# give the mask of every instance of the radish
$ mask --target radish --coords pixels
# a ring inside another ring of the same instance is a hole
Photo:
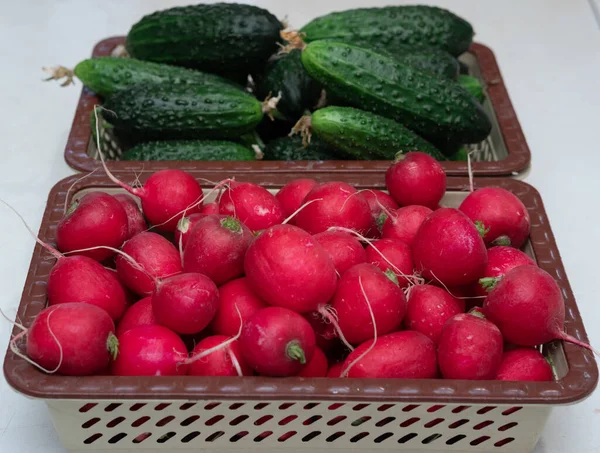
[[[553,381],[553,375],[552,368],[544,356],[539,351],[529,348],[519,348],[504,352],[501,364],[495,379],[509,381]]]
[[[412,245],[414,263],[416,270],[428,278],[437,280],[447,286],[458,286],[468,284],[473,282],[482,276],[487,264],[487,252],[484,242],[472,221],[459,210],[452,208],[442,208],[435,211],[423,222],[416,235]]]
[[[531,346],[543,344],[558,339],[573,343],[588,349],[594,350],[588,345],[564,332],[565,310],[564,300],[559,286],[550,274],[534,265],[524,265],[515,268],[506,273],[495,285],[485,300],[483,307],[483,311],[490,320],[497,325],[506,341],[512,343],[523,346]]]
[[[69,303],[48,307],[41,311],[34,320],[29,329],[16,336],[11,342],[11,349],[18,355],[23,357],[16,347],[15,342],[21,335],[27,335],[26,348],[29,362],[48,373],[57,373],[73,376],[83,376],[92,375],[100,372],[106,368],[110,359],[117,352],[117,342],[114,333],[114,324],[107,312],[96,306],[85,303]]]
[[[465,307],[465,302],[454,297],[444,290],[435,286],[429,285],[416,285],[410,289],[408,297],[406,314],[404,320],[404,324],[407,329],[417,331],[427,336],[437,345],[443,327],[447,320],[460,313],[464,313]]]
[[[327,358],[321,349],[316,347],[312,358],[306,365],[303,370],[299,372],[296,376],[308,378],[321,377],[326,377],[328,370],[328,362]]]
[[[393,212],[391,216],[387,218],[383,224],[381,237],[386,238],[394,238],[402,241],[411,246],[419,228],[425,220],[433,211],[427,207],[416,205],[409,205],[401,208]]]
[[[386,334],[398,329],[401,324],[405,311],[406,299],[401,289],[377,267],[371,264],[364,263],[356,265],[344,273],[339,281],[337,289],[331,302],[331,306],[336,313],[339,328],[348,342],[352,344],[359,344],[374,337],[374,326],[370,316],[369,303],[375,320],[378,334]],[[364,295],[361,288],[361,282],[364,289]]]
[[[286,218],[292,215],[300,208],[305,197],[318,183],[312,179],[297,179],[288,183],[279,190],[275,196],[279,202]]]
[[[399,206],[393,198],[387,193],[380,190],[366,189],[368,190],[361,190],[360,192],[369,205],[373,217],[376,221],[380,221],[382,215],[387,217],[389,212],[397,210]]]
[[[119,201],[109,194],[101,192],[92,192],[85,195],[80,199],[73,202],[65,215],[59,223],[56,230],[57,247],[63,253],[100,246],[106,246],[119,249],[127,238],[128,232],[128,218],[125,210]],[[96,249],[76,253],[92,258],[97,261],[101,261],[113,255],[113,251],[106,249]]]
[[[333,262],[338,275],[342,275],[348,269],[357,264],[362,263],[367,261],[367,255],[361,243],[353,236],[347,233],[340,231],[327,231],[314,235],[314,239],[326,250]]]
[[[147,273],[142,272],[134,267],[127,259],[120,255],[116,259],[116,267],[119,278],[125,286],[140,296],[151,295],[155,288],[155,279],[165,278],[182,272],[181,259],[179,253],[172,243],[158,234],[150,232],[144,232],[135,236],[124,244],[122,251],[128,255],[144,269]]]
[[[400,160],[393,163],[388,169],[385,176],[386,186],[390,194],[400,206],[421,205],[435,210],[446,191],[446,175],[440,163],[432,157],[422,152],[410,152],[401,156]]]
[[[215,348],[213,352],[199,360],[194,361],[189,364],[188,375],[195,376],[252,376],[253,372],[242,358],[239,343],[237,340],[221,348],[218,347],[228,340],[229,336],[219,335],[215,335],[204,338],[196,345],[191,354],[191,358],[208,350]]]
[[[485,232],[484,238],[486,245],[508,245],[518,248],[524,244],[530,232],[531,221],[527,209],[518,197],[507,190],[499,187],[485,187],[471,193],[464,199],[459,208],[464,213],[474,222],[478,223]]]
[[[96,261],[86,256],[78,256],[64,257],[58,254],[58,259],[48,277],[47,288],[48,302],[50,306],[60,304],[78,302],[83,302],[98,306],[106,311],[115,322],[123,315],[127,306],[127,295],[115,272],[104,267]]]
[[[311,312],[304,314],[305,319],[309,322],[315,333],[317,347],[323,351],[328,352],[337,344],[337,337],[334,326],[325,319],[323,317],[319,312]]]
[[[208,277],[199,273],[185,273],[157,281],[156,289],[152,296],[152,309],[158,323],[180,334],[194,334],[203,330],[211,321],[217,310],[219,302],[219,294],[216,284]]]
[[[369,245],[366,249],[366,261],[378,267],[385,272],[390,272],[396,276],[398,283],[401,288],[407,287],[411,281],[405,277],[413,275],[414,267],[411,250],[410,246],[400,240],[387,238],[389,239],[381,239]]]
[[[342,182],[329,182],[317,186],[311,190],[302,202],[308,205],[297,214],[295,224],[299,227],[312,234],[322,233],[332,226],[344,227],[365,233],[373,226],[373,220],[369,206],[362,194],[349,184]]]
[[[300,315],[290,310],[280,307],[267,307],[254,314],[245,324],[239,341],[243,358],[256,371],[262,375],[269,376],[291,376],[296,375],[312,360],[315,349],[315,334],[307,320]]]
[[[221,196],[219,202],[219,213],[232,216],[238,219],[248,227],[251,231],[260,231],[283,222],[285,218],[284,212],[279,202],[276,197],[264,188],[255,184],[249,183],[235,183],[225,190]]]
[[[198,220],[187,241],[183,256],[183,267],[185,272],[195,272],[203,274],[212,279],[218,286],[244,274],[244,257],[247,249],[254,239],[252,232],[248,227],[235,218],[223,215],[211,215]]]
[[[326,377],[331,378],[340,378],[342,373],[344,364],[343,362],[340,362],[335,364],[331,365],[327,373]]]
[[[239,329],[241,315],[241,322],[244,323],[255,313],[261,309],[267,307],[266,303],[255,294],[250,287],[247,278],[243,277],[228,282],[219,288],[219,305],[216,313],[211,323],[211,329],[216,334],[230,336],[234,336]]]
[[[410,331],[402,331],[388,334],[378,338],[375,342],[371,339],[360,345],[347,357],[342,366],[342,376],[346,372],[348,378],[387,378],[410,379],[425,379],[437,377],[437,364],[435,344],[426,336],[418,332]]]
[[[485,290],[491,285],[493,285],[497,278],[502,276],[507,272],[512,269],[519,266],[528,264],[535,265],[535,261],[530,257],[521,251],[515,248],[507,246],[496,246],[488,249],[488,263],[479,281],[473,285],[473,292],[478,296],[487,296],[488,292]]]
[[[311,235],[297,227],[288,224],[273,226],[259,235],[249,247],[245,256],[244,267],[248,281],[255,293],[269,304],[288,308],[301,313],[317,311],[318,307],[328,302],[335,291],[337,282],[335,267],[328,254]]]
[[[119,193],[114,195],[124,209],[126,213],[128,221],[128,228],[127,239],[131,239],[135,235],[147,230],[148,226],[146,221],[136,201],[128,194]]]
[[[493,323],[482,317],[481,313],[472,312],[464,314],[458,314],[448,320],[443,327],[438,343],[438,358],[440,370],[444,379],[494,379],[502,361],[503,345],[503,339],[499,329]]]
[[[154,325],[158,325],[152,309],[152,302],[151,297],[146,297],[133,305],[127,309],[120,322],[117,324],[116,335],[120,336],[127,331],[131,329],[139,326]]]
[[[167,328],[158,325],[136,327],[127,331],[118,337],[119,345],[119,352],[116,359],[112,362],[111,373],[116,376],[181,376],[187,373],[188,366],[183,362],[187,356],[186,346],[179,336]]]
[[[208,215],[220,214],[219,205],[217,202],[212,202],[204,205],[201,209],[201,213]]]
[[[174,243],[178,248],[181,243],[181,248],[184,249],[187,243],[189,237],[193,228],[200,219],[205,218],[208,214],[200,213],[192,213],[194,214],[187,215],[183,217],[178,221],[177,226],[174,233]]]

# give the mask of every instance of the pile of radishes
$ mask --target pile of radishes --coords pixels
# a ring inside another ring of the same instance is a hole
[[[516,196],[502,188],[481,188],[469,194],[458,209],[439,206],[446,191],[446,177],[440,165],[426,154],[413,152],[391,165],[385,179],[388,192],[357,189],[344,182],[319,183],[308,178],[291,181],[275,194],[255,184],[230,180],[222,181],[209,192],[217,201],[205,203],[206,195],[196,178],[181,170],[161,170],[150,176],[142,187],[133,188],[108,175],[132,195],[88,192],[73,203],[56,229],[56,248],[43,244],[58,259],[48,278],[48,307],[37,316],[30,328],[12,341],[13,350],[19,353],[18,340],[26,334],[26,358],[46,372],[70,375],[106,374],[136,376],[172,375],[225,376],[413,378],[552,380],[552,369],[538,347],[557,338],[589,347],[564,333],[564,300],[556,281],[521,250],[531,230],[528,211]]]

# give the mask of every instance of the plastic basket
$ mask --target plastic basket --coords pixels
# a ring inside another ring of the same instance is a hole
[[[323,379],[246,377],[242,378],[176,377],[125,377],[95,376],[78,378],[44,374],[8,351],[4,363],[5,377],[15,390],[27,396],[45,400],[62,444],[71,452],[99,452],[114,453],[175,450],[185,452],[273,451],[323,453],[336,449],[351,452],[416,452],[446,451],[466,453],[477,452],[529,452],[534,448],[553,406],[574,403],[587,397],[597,385],[598,371],[592,353],[581,348],[557,341],[546,346],[543,352],[552,359],[556,380],[552,382],[516,382],[494,381],[370,379]],[[530,185],[511,179],[478,179],[475,187],[495,185],[511,190],[526,204],[532,219],[531,235],[525,249],[559,284],[566,302],[566,332],[583,341],[588,341],[539,193]],[[62,216],[69,187],[72,199],[89,190],[120,191],[107,178],[92,175],[76,183],[78,175],[59,181],[50,193],[39,235],[42,240],[53,243],[57,224]],[[27,326],[46,304],[46,281],[55,260],[39,246],[35,247],[17,317]],[[468,181],[464,178],[449,178],[447,195],[441,204],[455,207],[467,194]],[[284,176],[251,174],[244,178],[276,190],[286,182]],[[350,181],[360,188],[381,187],[380,178],[362,177]]]

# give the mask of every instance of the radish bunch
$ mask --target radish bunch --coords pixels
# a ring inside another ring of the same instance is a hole
[[[516,380],[552,380],[552,368],[534,347],[558,339],[589,347],[564,332],[564,300],[556,281],[520,249],[529,236],[530,221],[527,210],[516,196],[501,188],[478,189],[469,194],[458,209],[440,206],[446,190],[446,177],[438,162],[424,154],[413,151],[391,165],[384,178],[388,191],[360,190],[344,182],[319,183],[311,179],[297,179],[275,193],[253,183],[225,179],[212,190],[217,200],[205,204],[206,193],[192,176],[178,169],[155,172],[140,189],[110,177],[131,195],[89,192],[73,203],[58,226],[56,248],[43,244],[57,260],[48,280],[48,307],[40,313],[27,332],[26,358],[47,372],[80,375],[107,373],[132,376],[153,375],[316,377],[491,379]],[[11,344],[14,351],[23,354],[14,338]]]

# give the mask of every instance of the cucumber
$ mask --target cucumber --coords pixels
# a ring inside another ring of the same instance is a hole
[[[473,76],[467,75],[459,75],[457,80],[460,85],[464,88],[480,102],[483,102],[485,98],[484,89],[479,79]]]
[[[463,143],[474,143],[483,140],[491,132],[491,123],[480,104],[458,84],[454,81],[442,78],[420,71],[409,65],[401,63],[388,56],[379,54],[371,50],[342,43],[316,41],[307,45],[302,54],[302,61],[309,75],[323,84],[327,92],[343,99],[349,104],[396,120],[430,142],[441,139]]]
[[[460,55],[470,47],[474,33],[472,26],[465,20],[447,10],[441,8],[421,5],[390,6],[378,8],[361,8],[331,13],[317,18],[305,25],[300,31],[305,34],[304,41],[309,42],[324,39],[350,39],[361,40],[372,44],[383,43],[394,54],[394,46],[408,45],[412,47],[431,46],[444,50],[454,56]]]
[[[234,88],[209,86],[169,86],[165,84],[138,86],[117,92],[106,100],[104,105],[103,116],[112,124],[120,135],[136,138],[141,137],[146,141],[150,139],[166,140],[171,139],[185,139],[236,138],[253,129],[263,118],[262,105],[257,99],[247,93]]]
[[[334,160],[339,159],[330,146],[316,137],[312,137],[310,144],[304,148],[302,137],[298,136],[284,137],[272,141],[267,144],[264,152],[264,156],[263,160],[284,160],[288,161],[305,160]]]
[[[264,99],[270,94],[277,97],[280,92],[281,98],[277,105],[277,110],[283,119],[289,121],[296,121],[308,110],[312,110],[317,103],[321,93],[321,86],[309,76],[302,65],[300,49],[293,49],[288,53],[276,55],[269,62],[263,75],[257,85],[257,98]]]
[[[466,148],[462,147],[452,155],[449,158],[449,160],[454,161],[468,161],[467,157],[469,152]]]
[[[147,84],[166,83],[173,85],[188,84],[222,86],[233,86],[243,89],[233,82],[213,74],[209,74],[194,70],[173,66],[138,60],[130,58],[100,57],[81,61],[74,69],[74,73],[86,87],[103,97],[107,97],[118,91],[140,84]]]
[[[342,150],[359,159],[371,159],[393,160],[398,153],[405,153],[411,151],[420,151],[426,153],[439,160],[445,160],[444,156],[432,145],[414,133],[393,120],[368,112],[348,107],[325,107],[314,112],[311,117],[311,128],[312,133],[335,148]]]
[[[282,25],[278,19],[266,10],[255,6],[243,4],[217,3],[176,7],[156,12],[144,17],[132,27],[127,36],[126,47],[130,55],[139,59],[196,68],[216,73],[237,73],[242,71],[246,74],[251,73],[253,68],[260,68],[276,50]]]
[[[227,141],[193,140],[188,141],[160,141],[143,143],[136,146],[123,153],[120,159],[129,161],[133,160],[142,161],[169,160],[194,161],[246,161],[255,160],[255,153],[248,148],[237,143]]]

